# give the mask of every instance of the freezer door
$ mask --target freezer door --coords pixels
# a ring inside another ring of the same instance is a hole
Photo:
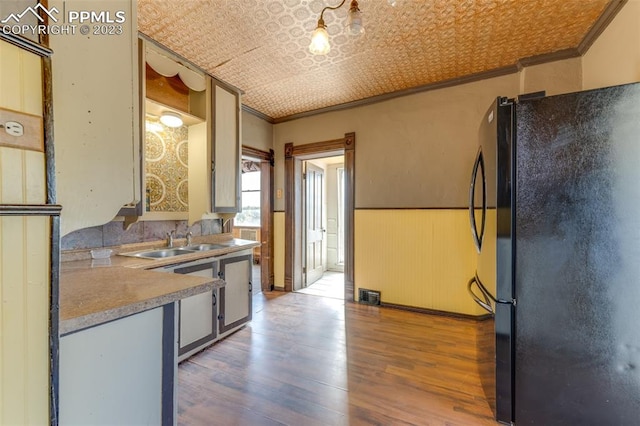
[[[516,256],[515,260],[516,298],[515,420],[517,425],[532,424],[628,425],[638,424],[640,413],[640,332],[638,317],[640,302],[640,170],[640,85],[635,84],[551,97],[520,103],[516,106],[517,125],[516,186]]]

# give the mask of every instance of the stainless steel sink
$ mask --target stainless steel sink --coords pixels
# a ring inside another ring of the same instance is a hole
[[[182,248],[186,250],[197,251],[205,251],[209,250],[220,249],[229,247],[229,245],[221,244],[196,244],[198,245],[193,245],[182,247]]]
[[[188,254],[192,254],[200,251],[204,251],[227,248],[234,246],[233,242],[226,242],[222,243],[211,243],[195,244],[187,246],[172,248],[155,249],[139,252],[120,253],[120,255],[125,256],[153,259],[159,259],[166,258]]]
[[[182,255],[189,254],[193,254],[195,250],[188,250],[184,248],[169,248],[165,249],[159,249],[146,251],[142,252],[132,253],[121,253],[122,255],[136,257],[156,259],[165,258]]]

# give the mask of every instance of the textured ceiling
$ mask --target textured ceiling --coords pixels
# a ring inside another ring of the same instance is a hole
[[[337,11],[327,10],[324,15],[332,49],[327,56],[314,56],[308,50],[311,36],[323,7],[339,5],[339,0],[138,0],[138,22],[140,31],[214,76],[244,91],[242,103],[275,120],[306,112],[459,78],[515,65],[522,59],[567,50],[576,51],[609,4],[609,0],[397,0],[395,7],[386,0],[359,0],[366,32],[357,39],[344,33],[349,0]]]

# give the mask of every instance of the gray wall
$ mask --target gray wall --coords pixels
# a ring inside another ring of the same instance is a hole
[[[458,208],[467,206],[468,188],[472,165],[478,146],[477,132],[484,113],[498,96],[514,97],[519,94],[542,90],[550,94],[581,90],[581,60],[578,58],[525,68],[518,73],[406,96],[366,106],[328,113],[274,125],[274,147],[276,155],[275,188],[284,188],[284,145],[289,142],[299,145],[340,138],[347,132],[356,132],[355,199],[356,208]],[[275,200],[275,210],[284,210],[284,198]]]
[[[247,146],[264,151],[268,151],[273,148],[273,125],[264,120],[244,111],[242,113],[242,145]]]
[[[356,208],[420,208],[429,207],[448,208],[465,206],[471,167],[477,147],[477,133],[479,122],[487,108],[498,95],[513,96],[518,93],[519,82],[517,74],[438,90],[434,90],[361,107],[296,120],[275,125],[274,134],[276,157],[276,189],[284,186],[284,146],[288,141],[298,145],[340,138],[348,132],[356,132],[355,197]],[[276,210],[284,210],[283,199],[276,200]]]

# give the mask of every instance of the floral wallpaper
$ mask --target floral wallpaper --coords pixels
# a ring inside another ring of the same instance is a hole
[[[146,210],[153,212],[188,212],[188,129],[185,125],[177,128],[171,128],[158,123],[153,123],[153,126],[146,125],[145,142],[146,194],[147,195]]]

